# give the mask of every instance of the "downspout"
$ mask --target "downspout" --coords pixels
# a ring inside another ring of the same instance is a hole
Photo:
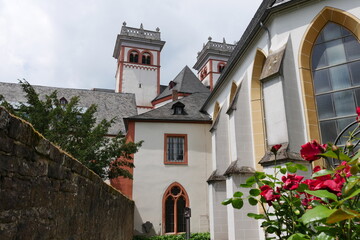
[[[260,27],[264,29],[267,33],[268,39],[268,54],[270,53],[271,45],[271,35],[269,29],[263,24],[264,23],[260,21]]]

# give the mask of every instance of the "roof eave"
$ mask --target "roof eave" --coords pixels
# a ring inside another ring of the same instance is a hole
[[[226,78],[232,71],[238,62],[246,51],[248,47],[254,38],[261,30],[260,22],[264,23],[268,20],[273,13],[283,10],[297,4],[302,3],[309,2],[309,0],[294,0],[277,5],[275,7],[269,8],[276,0],[265,1],[264,0],[260,6],[252,19],[233,52],[228,62],[227,66],[222,73],[219,78],[213,90],[202,106],[201,111],[206,111],[205,109],[209,103],[212,98],[222,86],[224,83]],[[259,14],[258,18],[254,18]]]

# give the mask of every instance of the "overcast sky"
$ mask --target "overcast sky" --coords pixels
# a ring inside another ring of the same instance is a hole
[[[88,89],[93,88],[105,88],[114,89],[115,83],[116,60],[112,56],[116,37],[120,30],[123,22],[126,21],[128,27],[139,27],[142,22],[145,30],[154,30],[159,26],[162,40],[166,41],[161,57],[161,83],[166,84],[176,76],[186,64],[192,69],[198,53],[210,35],[214,41],[222,41],[223,36],[229,44],[238,41],[261,2],[261,0],[157,0],[9,0],[0,0],[0,82],[19,82],[16,80],[24,78],[34,85]]]

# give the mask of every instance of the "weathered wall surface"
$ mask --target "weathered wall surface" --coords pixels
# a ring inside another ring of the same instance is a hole
[[[132,239],[134,203],[105,183],[96,175],[70,156],[60,150],[33,130],[31,126],[19,119],[12,116],[2,108],[0,108],[0,239],[4,240],[11,239],[24,239],[28,240],[37,239],[85,240],[114,239],[124,240]]]

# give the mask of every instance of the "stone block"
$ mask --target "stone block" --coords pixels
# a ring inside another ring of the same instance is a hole
[[[5,132],[2,130],[0,130],[0,151],[2,151],[6,153],[11,153],[13,149],[13,144],[14,146],[13,140],[7,136]]]

